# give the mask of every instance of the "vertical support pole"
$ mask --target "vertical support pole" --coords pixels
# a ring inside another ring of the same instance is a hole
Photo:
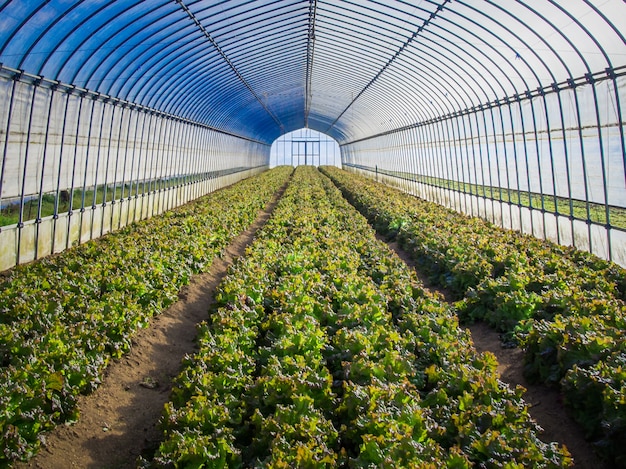
[[[83,101],[84,99],[82,94],[77,96],[79,100],[78,104],[76,127],[76,133],[74,141],[74,155],[72,165],[72,171],[69,192],[69,199],[67,227],[66,249],[70,248],[71,230],[71,217],[73,216],[75,184],[76,180],[76,164],[77,164],[80,133],[80,128],[82,109]]]
[[[3,193],[3,183],[5,176],[5,172],[7,164],[7,160],[9,143],[11,132],[10,130],[13,110],[15,91],[16,91],[17,83],[20,77],[16,75],[13,79],[9,100],[8,113],[7,111],[6,135],[4,147],[3,151],[2,162],[0,169],[0,209],[2,208],[1,204]]]
[[[167,190],[166,199],[166,209],[171,209],[173,205],[172,201],[175,190],[176,175],[174,169],[175,164],[173,160],[178,149],[176,144],[178,137],[177,127],[178,122],[169,118],[168,123],[169,140],[168,138],[168,150],[165,170],[168,176],[165,182],[165,186]]]
[[[503,104],[500,102],[498,107],[501,125],[504,159],[506,180],[507,200],[509,211],[510,224],[509,228],[513,229],[513,200],[509,166],[509,157],[510,153],[507,149],[507,128],[505,124],[505,114],[502,109]],[[513,126],[512,121],[511,122],[509,132],[511,132],[511,139],[513,146],[513,153],[515,153]],[[509,111],[508,117],[511,118],[512,115],[510,111],[510,104],[507,99],[507,107]]]
[[[27,172],[30,149],[33,116],[36,98],[37,90],[40,84],[40,81],[36,81],[33,86],[33,91],[31,97],[27,131],[23,166],[22,183],[20,191],[20,208],[18,217],[17,252],[17,259],[16,263],[20,264],[20,258],[22,234],[22,230],[24,226],[24,211],[26,183]],[[35,244],[37,244],[37,240],[35,240]],[[31,204],[29,201],[29,207]]]
[[[445,180],[445,193],[449,200],[446,206],[451,207],[452,205],[453,193],[451,183],[452,177],[450,163],[450,152],[448,151],[449,145],[445,144],[449,141],[449,136],[444,136],[444,130],[447,134],[447,123],[449,119],[440,120],[435,128],[437,136],[438,142],[437,141],[439,159],[443,162],[442,171],[442,176]]]
[[[576,90],[577,86],[575,82],[570,79],[568,83],[574,95],[575,111],[577,122],[579,141],[581,153],[581,159],[583,174],[583,180],[585,199],[587,232],[589,243],[589,252],[593,252],[593,244],[591,228],[591,223],[590,200],[588,182],[588,175],[583,133],[583,129],[579,98]]]
[[[608,183],[606,175],[606,165],[604,148],[602,134],[602,124],[600,115],[596,85],[596,83],[592,76],[588,73],[587,77],[587,81],[592,90],[594,101],[595,119],[596,117],[598,139],[600,155],[600,160],[603,188],[605,220],[604,226],[606,230],[608,249],[608,260],[612,261],[613,257],[611,242],[609,233],[611,227],[609,201],[608,187]]]
[[[126,127],[126,132],[124,154],[122,169],[121,191],[120,202],[120,216],[118,222],[118,230],[121,226],[125,200],[128,206],[127,211],[129,210],[130,204],[130,196],[131,186],[129,187],[128,196],[125,196],[127,180],[127,168],[130,138],[130,130],[132,126],[132,121],[135,113],[132,107],[128,107],[124,106],[123,110],[128,110],[128,121]],[[126,224],[128,224],[128,212],[126,215]],[[120,122],[120,130],[122,127],[123,122]]]
[[[109,194],[109,175],[110,169],[111,147],[113,143],[113,129],[115,124],[116,110],[116,101],[110,104],[111,107],[111,112],[109,122],[109,129],[107,149],[104,174],[103,190],[101,207],[100,236],[104,234],[106,207],[108,202]],[[115,193],[113,190],[111,197],[110,210],[112,216],[114,207]],[[109,105],[108,101],[105,101],[105,106]],[[111,228],[112,230],[112,223]]]
[[[194,200],[197,194],[198,169],[198,162],[200,158],[201,152],[201,136],[200,127],[196,125],[193,130],[193,147],[192,158],[190,162],[190,169],[189,167],[190,179],[189,183],[190,189],[190,193],[189,200]]]
[[[548,146],[548,154],[550,161],[550,172],[552,188],[552,197],[554,205],[554,209],[556,230],[556,239],[558,244],[561,244],[561,239],[559,225],[559,199],[557,196],[557,190],[554,159],[554,152],[552,138],[552,134],[550,118],[550,111],[547,100],[545,91],[542,89],[540,94],[541,94],[546,123],[546,127]]]
[[[531,111],[533,130],[534,134],[536,158],[538,174],[540,204],[541,208],[543,229],[542,238],[547,239],[545,226],[546,222],[546,216],[544,196],[543,182],[542,167],[540,155],[539,140],[540,137],[537,130],[537,122],[535,110],[535,104],[531,95],[530,92],[527,92]],[[528,196],[532,199],[534,192],[533,190]],[[537,236],[534,232],[533,230],[533,235]],[[532,209],[531,211],[531,218],[532,216]]]
[[[444,148],[447,155],[447,163],[449,179],[450,180],[449,187],[451,200],[450,203],[450,207],[459,211],[460,203],[460,195],[458,189],[458,178],[456,150],[456,145],[454,133],[454,124],[453,126],[454,117],[450,117],[445,120],[443,128],[444,140],[445,144]]]
[[[82,233],[83,219],[85,216],[85,204],[87,188],[87,177],[89,169],[89,159],[92,139],[91,136],[93,124],[93,120],[95,109],[95,98],[91,95],[91,106],[88,132],[86,140],[86,149],[84,167],[84,173],[81,197],[81,206],[80,210],[81,216],[81,221],[79,227],[79,236],[78,234],[79,244],[82,240]]]
[[[181,194],[185,201],[187,200],[187,188],[188,176],[187,169],[189,165],[189,161],[191,158],[192,151],[191,150],[191,138],[190,134],[193,129],[191,125],[183,125],[183,137],[184,159],[180,162],[181,171],[180,169],[181,179]]]
[[[138,131],[140,114],[136,107],[132,106],[129,108],[130,116],[127,132],[126,151],[124,165],[124,169],[123,194],[125,190],[128,185],[128,194],[126,198],[127,207],[126,208],[126,220],[123,226],[127,226],[130,222],[130,212],[131,202],[133,195],[134,180],[133,177],[137,135]],[[133,126],[132,147],[131,146],[131,135],[130,130]],[[127,167],[129,153],[130,151],[130,161]],[[134,126],[131,124],[134,118]]]
[[[177,139],[177,133],[176,131],[177,121],[168,117],[167,124],[167,131],[168,139],[164,171],[166,175],[166,179],[164,181],[163,186],[166,191],[164,201],[166,210],[169,210],[172,206],[172,199],[173,197],[175,181],[174,158],[177,151],[176,143]]]
[[[69,106],[70,96],[69,92],[65,92],[65,101],[62,124],[61,137],[59,150],[57,179],[54,208],[53,218],[55,221],[53,227],[52,253],[56,251],[56,247],[55,243],[56,237],[57,221],[59,217],[59,203],[61,196],[61,179],[63,164],[64,149],[68,110]],[[68,194],[68,192],[65,188],[63,193]],[[69,224],[69,217],[67,221]]]
[[[145,207],[150,201],[149,189],[146,191],[146,185],[148,181],[148,188],[149,186],[149,175],[148,168],[150,167],[153,157],[153,152],[151,148],[151,143],[153,139],[152,132],[152,125],[155,113],[146,111],[144,113],[145,117],[144,122],[145,127],[145,120],[148,120],[147,135],[142,131],[142,149],[144,140],[145,142],[145,153],[141,193],[141,206],[139,218],[140,220],[145,218],[144,211],[147,213],[149,207]]]
[[[465,124],[466,120],[463,118],[467,156],[470,198],[472,207],[472,215],[480,216],[480,212],[479,203],[480,197],[478,189],[478,176],[476,158],[476,146],[474,142],[474,135],[471,117],[468,113],[467,117],[467,125]],[[474,213],[474,197],[476,200],[476,210]],[[473,167],[473,174],[474,180],[472,184],[472,174],[471,167]],[[473,164],[470,165],[470,153]],[[475,118],[476,114],[474,111],[473,115]],[[468,127],[469,129],[469,135],[468,132]]]
[[[491,121],[492,126],[490,130],[493,132],[493,136],[494,154],[496,165],[497,182],[498,200],[500,208],[500,225],[504,228],[504,206],[502,192],[503,191],[501,178],[500,157],[500,153],[498,150],[498,137],[495,122],[495,116],[494,112],[493,107],[490,107]],[[490,171],[493,169],[490,163]],[[500,109],[500,105],[498,102],[498,109]],[[503,143],[504,146],[504,140]],[[492,195],[493,198],[493,192]]]
[[[137,153],[136,174],[133,178],[134,187],[133,206],[134,204],[132,222],[134,222],[141,218],[141,212],[138,216],[138,209],[140,193],[141,171],[142,155],[143,146],[147,115],[147,113],[142,109],[137,109],[138,116],[137,117],[137,130],[135,138],[139,132],[139,138],[135,140],[134,144],[133,159]],[[141,117],[141,125],[139,128],[139,121]],[[134,172],[134,163],[131,168]]]
[[[101,205],[103,208],[108,203],[109,193],[109,185],[111,148],[113,141],[113,131],[116,115],[116,108],[117,110],[116,102],[111,103],[105,100],[104,103],[104,107],[111,106],[110,118],[108,120],[108,129],[107,146],[105,162],[104,175],[103,187]],[[104,209],[101,215],[103,215],[102,226],[104,226]],[[104,110],[103,112],[103,121],[104,119]],[[114,201],[114,193],[112,198]],[[102,231],[100,235],[103,235]]]
[[[40,226],[42,218],[42,209],[44,186],[45,172],[47,160],[50,125],[50,121],[55,93],[54,92],[56,86],[50,87],[50,98],[47,113],[45,135],[44,139],[42,160],[40,178],[38,203],[36,221],[37,226],[36,231],[35,254],[35,259],[39,259],[39,242]],[[52,254],[52,250],[44,254],[45,255]]]
[[[618,126],[620,137],[622,161],[622,169],[624,172],[624,182],[626,188],[626,144],[624,130],[624,123],[622,115],[619,90],[616,76],[613,69],[607,69],[606,72],[608,76],[612,79],[615,101]],[[612,250],[611,236],[610,236],[611,226],[608,226],[609,245]]]
[[[159,133],[157,141],[157,153],[156,164],[154,168],[154,177],[153,175],[154,182],[152,186],[152,192],[154,195],[155,201],[152,205],[151,217],[155,215],[155,205],[157,214],[163,213],[165,210],[163,206],[162,181],[164,177],[163,168],[163,162],[165,159],[165,151],[166,129],[167,120],[165,116],[158,116],[159,124]]]
[[[520,220],[520,232],[524,234],[524,230],[522,220],[523,216],[521,198],[521,194],[519,172],[517,145],[515,134],[515,127],[514,123],[513,114],[512,104],[507,100],[507,105],[509,112],[510,121],[511,127],[510,129],[512,141],[513,155],[515,171],[516,179],[517,204]]]
[[[481,107],[480,113],[482,116],[482,128],[485,132],[481,132],[481,120],[479,119],[478,112],[474,114],[476,123],[477,133],[478,156],[480,161],[481,175],[481,180],[479,184],[477,181],[477,197],[482,198],[483,202],[484,218],[488,220],[487,213],[487,201],[488,197],[493,202],[493,191],[490,198],[487,194],[488,192],[488,186],[492,192],[493,188],[491,183],[490,172],[490,159],[487,136],[485,110]],[[491,218],[491,222],[495,222],[493,215],[493,205],[492,203]],[[485,166],[488,167],[487,178],[485,174]],[[485,141],[483,145],[482,139],[483,133],[485,137]],[[488,163],[485,165],[485,161]]]
[[[100,101],[100,105],[102,109],[100,120],[100,128],[98,134],[98,143],[93,178],[93,194],[91,208],[90,239],[94,239],[94,222],[96,215],[96,210],[98,202],[100,166],[102,147],[102,141],[107,105],[105,101]],[[101,189],[102,193],[101,197],[103,201],[106,200],[106,188],[104,184]],[[102,224],[101,222],[100,233],[96,234],[95,239],[96,238],[102,235]],[[103,204],[100,212],[103,217],[104,211],[104,206],[107,204]],[[94,106],[98,101],[94,98],[93,102]],[[88,144],[89,146],[91,143],[91,138]]]
[[[458,189],[463,201],[461,211],[467,214],[469,213],[467,206],[467,200],[465,187],[465,183],[464,168],[463,159],[462,142],[465,137],[465,135],[461,133],[461,128],[459,124],[459,119],[463,119],[463,115],[457,115],[455,119],[456,129],[458,137],[456,140],[459,142],[455,145],[455,149],[458,153],[457,154],[457,173]]]

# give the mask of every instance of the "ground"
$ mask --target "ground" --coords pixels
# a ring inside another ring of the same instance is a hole
[[[216,288],[235,257],[242,255],[258,229],[265,223],[275,205],[276,197],[250,229],[235,239],[221,257],[215,259],[209,272],[194,277],[189,285],[183,288],[176,303],[152,320],[148,328],[139,331],[127,356],[110,364],[101,385],[94,393],[79,400],[80,418],[76,424],[68,426],[61,425],[47,435],[45,443],[39,454],[28,463],[17,464],[15,468],[58,469],[78,468],[91,469],[134,469],[139,455],[150,456],[158,446],[161,433],[157,427],[164,405],[168,400],[173,378],[180,372],[182,357],[195,351],[196,325],[206,318]],[[512,386],[520,385],[527,389],[524,395],[532,416],[544,430],[543,437],[545,441],[555,441],[565,444],[574,457],[577,468],[603,468],[579,428],[568,416],[560,400],[558,392],[541,385],[528,385],[522,373],[523,353],[520,349],[503,348],[497,332],[483,324],[474,324],[470,328],[476,348],[480,351],[491,351],[497,356],[502,380]],[[405,262],[412,264],[410,257],[394,243],[389,243]],[[439,291],[448,299],[447,292]]]

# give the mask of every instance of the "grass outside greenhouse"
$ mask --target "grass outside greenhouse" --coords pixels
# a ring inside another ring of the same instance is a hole
[[[611,205],[607,206],[603,204],[545,194],[541,194],[525,190],[519,190],[472,183],[467,183],[429,176],[423,176],[405,172],[374,168],[358,165],[353,165],[357,168],[372,172],[391,176],[401,179],[428,185],[435,187],[459,192],[515,205],[522,207],[540,210],[558,215],[602,225],[607,225],[607,212],[611,227],[626,230],[626,208]]]

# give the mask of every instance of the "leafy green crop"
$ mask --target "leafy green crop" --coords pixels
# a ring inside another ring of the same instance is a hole
[[[27,459],[38,450],[41,432],[49,429],[59,422],[69,422],[78,419],[77,395],[95,390],[110,359],[119,357],[130,348],[133,332],[147,324],[150,318],[175,301],[179,290],[193,274],[207,269],[233,237],[247,228],[291,174],[290,168],[281,168],[224,189],[160,216],[131,226],[58,255],[27,265],[17,267],[7,274],[0,284],[0,465],[19,459]]]
[[[152,461],[144,461],[146,467],[210,468],[233,467],[301,468],[362,467],[451,468],[488,467],[566,467],[572,462],[566,450],[541,441],[518,391],[512,391],[497,379],[494,356],[477,354],[467,333],[460,329],[454,312],[423,288],[405,264],[378,240],[366,221],[342,197],[336,188],[313,168],[297,168],[292,181],[270,219],[243,256],[233,266],[217,291],[217,306],[199,332],[199,352],[187,360],[166,409],[162,422],[166,438]]]
[[[367,217],[380,233],[397,239],[416,261],[419,269],[428,273],[434,282],[451,290],[458,301],[455,306],[462,321],[483,320],[513,339],[525,349],[525,369],[528,379],[562,387],[571,398],[567,400],[577,419],[588,431],[588,435],[597,441],[601,452],[614,461],[625,461],[626,449],[612,435],[623,435],[614,429],[626,426],[623,404],[607,403],[605,395],[615,395],[615,387],[606,380],[593,378],[593,387],[588,382],[602,370],[603,376],[611,376],[610,368],[618,363],[612,358],[625,350],[623,333],[626,328],[626,271],[615,264],[601,260],[590,254],[498,228],[478,218],[471,218],[339,169],[328,167],[323,169],[352,204]],[[618,377],[621,372],[616,367],[614,373]]]

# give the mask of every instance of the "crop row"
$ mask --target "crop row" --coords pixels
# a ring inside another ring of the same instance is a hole
[[[270,219],[243,256],[233,265],[218,290],[216,307],[199,332],[199,352],[187,358],[163,417],[165,438],[153,460],[145,463],[146,467],[257,467],[280,468],[303,467],[512,467],[565,467],[571,462],[567,452],[556,445],[543,443],[520,395],[522,390],[513,391],[498,381],[494,356],[475,352],[467,332],[460,329],[454,312],[437,297],[424,290],[408,267],[380,241],[362,216],[349,205],[330,181],[311,168],[298,167],[291,182]]]
[[[429,274],[434,282],[451,290],[459,301],[455,304],[462,320],[483,320],[517,341],[525,351],[525,372],[529,380],[560,386],[567,404],[591,440],[595,441],[603,454],[616,463],[626,466],[626,449],[620,442],[626,441],[626,341],[623,334],[626,329],[626,271],[615,264],[601,260],[587,253],[496,227],[480,219],[467,217],[359,176],[330,167],[324,169],[341,190],[345,197],[367,217],[380,233],[397,239],[402,247],[410,253],[421,270]]]
[[[111,358],[119,357],[130,348],[132,334],[177,299],[178,290],[188,282],[192,274],[208,269],[213,259],[237,235],[246,229],[281,186],[285,184],[291,172],[291,168],[280,168],[214,193],[158,217],[142,222],[60,254],[31,264],[17,267],[5,275],[0,284],[0,466],[13,460],[28,459],[40,446],[40,433],[60,422],[78,419],[77,395],[92,391],[99,383],[102,372]]]

